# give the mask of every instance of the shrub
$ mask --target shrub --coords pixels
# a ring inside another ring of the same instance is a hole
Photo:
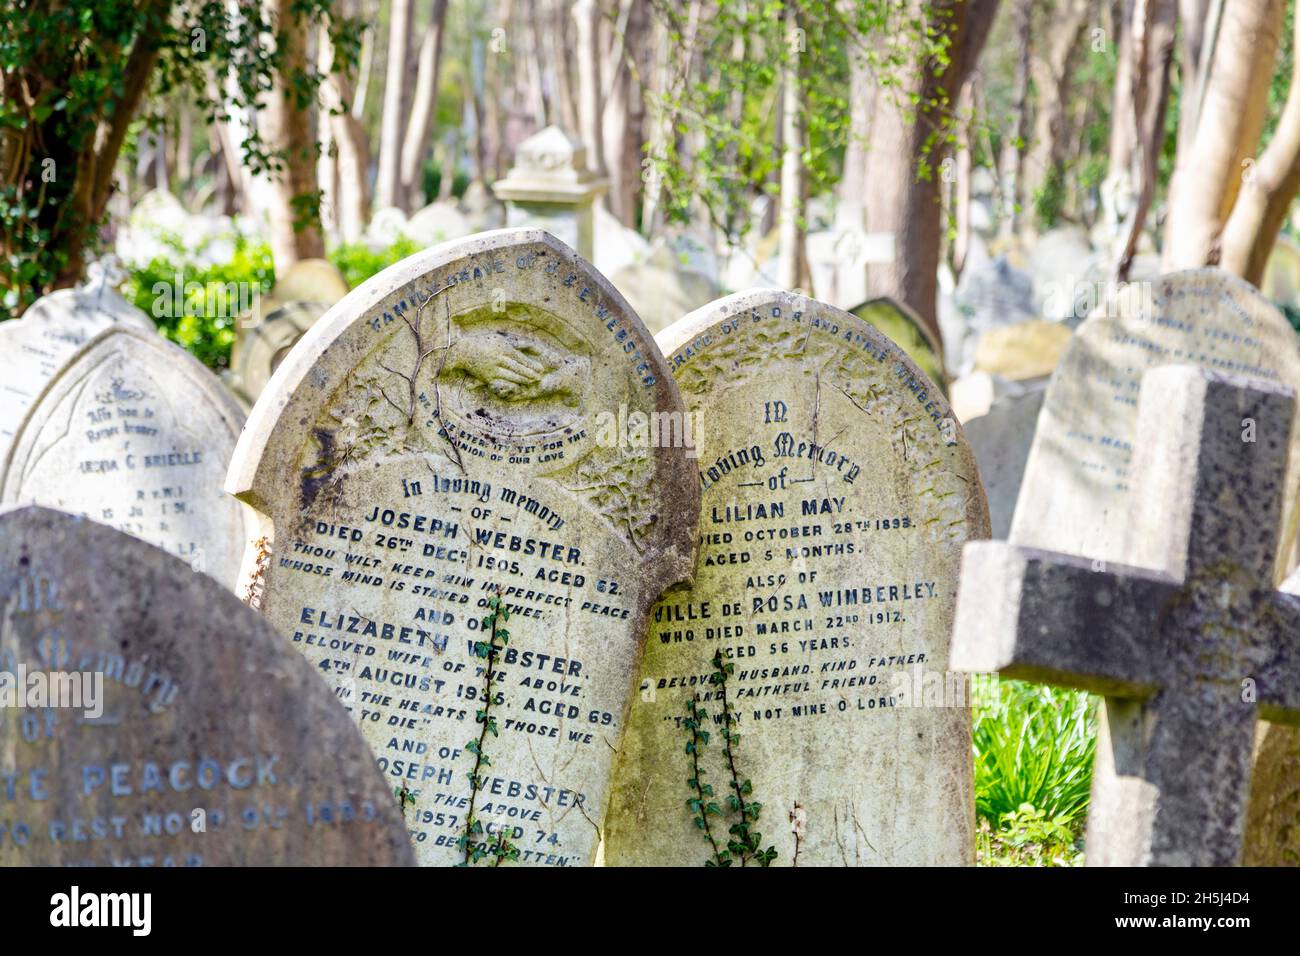
[[[1086,816],[1096,744],[1096,699],[1085,693],[1013,681],[995,680],[987,693],[977,695],[974,728],[975,789],[976,809],[981,822],[981,849],[994,855],[1024,856],[1026,847],[1036,847],[1031,857],[1078,855],[1069,848],[1082,837]]]
[[[275,282],[273,262],[268,244],[239,237],[234,242],[234,253],[228,261],[197,266],[188,261],[184,250],[177,242],[173,255],[155,257],[143,265],[129,267],[123,294],[153,319],[164,336],[185,348],[211,369],[221,369],[228,366],[238,322],[257,296],[270,290]]]
[[[342,273],[350,288],[355,288],[364,281],[391,265],[424,248],[418,242],[402,236],[392,245],[376,252],[371,250],[364,243],[346,243],[338,245],[328,254],[328,258]]]

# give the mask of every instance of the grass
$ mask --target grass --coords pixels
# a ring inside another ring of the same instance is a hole
[[[1082,692],[987,677],[976,684],[974,723],[975,795],[978,820],[977,863],[988,866],[1026,865],[1043,866],[1080,865],[1096,740],[1096,699]]]

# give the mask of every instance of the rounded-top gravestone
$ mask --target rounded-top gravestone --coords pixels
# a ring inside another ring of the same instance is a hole
[[[151,545],[94,522],[45,508],[0,509],[0,844],[0,865],[129,866],[408,865],[414,860],[396,800],[377,769],[366,744],[326,685],[260,617],[217,583]]]
[[[640,659],[647,613],[664,587],[689,573],[698,513],[698,481],[681,438],[682,402],[662,356],[634,312],[600,274],[564,244],[540,230],[483,233],[413,255],[360,285],[323,317],[285,359],[254,408],[231,466],[227,487],[257,512],[262,542],[250,541],[244,579],[253,599],[286,639],[311,660],[361,726],[392,786],[403,790],[421,863],[448,864],[483,855],[536,865],[586,865],[594,859],[607,799],[608,780]]]
[[[0,504],[36,503],[87,516],[153,543],[231,587],[237,576],[247,530],[241,506],[222,491],[222,480],[243,421],[243,413],[220,381],[188,353],[157,335],[119,324],[110,326],[84,345],[47,385],[18,428],[6,462],[0,463]]]
[[[988,533],[987,507],[973,455],[941,394],[902,349],[864,321],[823,303],[771,289],[727,296],[682,319],[659,336],[689,410],[701,416],[698,478],[703,494],[699,553],[693,585],[671,590],[654,609],[640,683],[619,760],[606,835],[606,860],[613,865],[762,865],[935,865],[973,862],[974,831],[969,702],[965,679],[946,673],[961,546]],[[737,851],[741,832],[758,845]]]

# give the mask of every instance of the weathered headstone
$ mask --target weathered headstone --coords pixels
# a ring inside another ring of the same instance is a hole
[[[1038,317],[1038,308],[1035,302],[1031,276],[1013,265],[1005,255],[1000,255],[986,263],[967,262],[953,295],[955,308],[962,321],[951,337],[945,331],[945,347],[950,368],[963,375],[971,370],[980,338],[991,329],[1027,321]]]
[[[941,358],[941,348],[934,334],[907,305],[887,296],[874,298],[856,305],[847,311],[867,322],[901,347],[930,380],[938,386],[942,394],[946,395],[945,375]]]
[[[585,147],[558,127],[548,126],[519,145],[513,166],[506,177],[493,183],[492,188],[496,196],[507,204],[507,226],[545,229],[567,243],[589,260],[593,258],[593,202],[607,190],[608,181],[595,173],[588,167]]]
[[[0,464],[22,419],[45,386],[76,351],[101,330],[116,322],[152,331],[153,325],[144,314],[129,304],[110,286],[103,284],[87,288],[57,290],[33,303],[20,319],[0,322]]]
[[[1091,865],[1234,865],[1242,862],[1257,719],[1300,724],[1300,597],[1273,591],[1295,407],[1294,389],[1182,365],[1148,371],[1142,381],[1136,444],[1136,489],[1124,502],[1125,551],[1138,566],[1130,567],[995,542],[973,543],[965,552],[953,647],[953,665],[971,671],[997,670],[1006,676],[1071,686],[1106,695],[1090,806],[1086,861]]]
[[[1280,313],[1244,281],[1218,270],[1209,269],[1170,274],[1151,284],[1131,284],[1076,330],[1053,374],[1030,453],[1010,535],[1014,543],[1129,564],[1122,547],[1131,497],[1137,400],[1141,375],[1150,368],[1171,364],[1188,364],[1300,388],[1300,342]],[[1300,433],[1296,433],[1288,474],[1284,544],[1288,549],[1295,536],[1294,491],[1300,478]]]
[[[409,865],[414,861],[396,799],[375,767],[369,749],[327,687],[260,617],[212,580],[143,542],[93,522],[42,507],[0,510],[0,698],[9,698],[0,715],[0,866],[45,865],[263,866],[268,865]]]
[[[657,334],[686,314],[714,300],[721,290],[702,273],[684,268],[670,249],[664,244],[656,241],[647,260],[626,265],[610,275],[610,280],[642,319],[652,333]]]
[[[471,845],[514,844],[523,864],[586,865],[594,859],[606,805],[611,767],[635,681],[649,609],[664,587],[689,573],[700,499],[693,464],[661,426],[683,423],[680,396],[653,341],[611,285],[568,247],[539,230],[505,230],[450,243],[411,256],[363,284],[329,312],[293,350],[254,409],[231,466],[228,488],[261,514],[266,542],[251,545],[246,570],[253,599],[286,638],[318,667],[358,722],[392,784],[408,788],[417,855],[422,864],[459,863],[470,810],[479,826]],[[476,652],[498,588],[510,613],[508,646],[492,668]],[[498,735],[484,734],[483,786],[471,787],[485,699]],[[647,447],[646,422],[659,426],[659,447]]]
[[[1294,306],[1300,305],[1300,246],[1287,235],[1283,234],[1278,236],[1273,249],[1269,256],[1260,285],[1261,290],[1265,296],[1277,303]]]
[[[1045,377],[1053,371],[1072,335],[1070,327],[1060,322],[1036,319],[1013,325],[990,329],[979,341],[974,354],[974,370],[1014,381]]]
[[[1022,484],[1026,463],[1045,394],[1045,382],[1041,380],[1024,384],[999,381],[994,383],[995,396],[986,412],[963,422],[966,435],[974,454],[988,499],[991,537],[999,541],[1007,538]]]
[[[322,315],[348,292],[346,280],[334,265],[323,259],[306,259],[294,264],[277,282],[271,294],[260,298],[252,314],[240,321],[225,380],[238,397],[251,405],[259,396],[277,367],[291,348]]]
[[[227,383],[239,398],[251,407],[265,388],[277,368],[292,348],[323,315],[330,307],[324,303],[295,301],[273,309],[239,335],[237,351],[232,351],[232,366],[225,377]]]
[[[427,246],[440,242],[463,237],[475,231],[454,200],[440,200],[431,203],[414,213],[403,229],[403,233],[422,245]]]
[[[363,240],[372,250],[382,250],[394,244],[405,235],[408,221],[405,212],[400,208],[388,206],[380,208],[372,216],[366,230]]]
[[[80,349],[49,383],[17,429],[6,461],[0,464],[0,503],[36,503],[86,516],[147,540],[230,586],[236,582],[246,534],[244,510],[222,490],[222,482],[244,415],[214,375],[180,348],[153,334],[119,324],[106,329]]]
[[[772,289],[731,295],[686,317],[659,337],[689,409],[702,416],[698,479],[703,491],[700,550],[693,586],[671,591],[656,608],[616,779],[604,854],[609,864],[700,865],[715,857],[708,836],[725,852],[729,826],[743,822],[727,803],[739,783],[746,802],[761,802],[761,849],[776,848],[776,865],[962,864],[973,862],[974,830],[969,708],[964,680],[946,680],[948,646],[962,543],[987,535],[987,511],[973,456],[939,392],[894,343],[857,318],[819,302]],[[708,679],[719,651],[733,669],[725,681],[726,701],[737,717],[734,776],[725,753],[723,686]],[[690,751],[689,710],[697,694],[711,738]],[[720,814],[704,814],[709,834],[693,821],[692,799],[719,805]]]

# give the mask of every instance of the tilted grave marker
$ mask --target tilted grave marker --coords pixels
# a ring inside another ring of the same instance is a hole
[[[689,573],[700,498],[686,447],[651,447],[643,433],[651,422],[682,424],[681,400],[654,341],[610,284],[570,249],[541,230],[489,232],[418,253],[361,285],[323,317],[285,359],[255,407],[233,462],[227,487],[259,513],[265,543],[251,546],[246,568],[251,596],[282,634],[320,669],[362,728],[389,780],[407,790],[418,858],[426,865],[461,862],[467,817],[477,821],[470,848],[517,853],[519,863],[578,866],[593,861],[605,812],[610,772],[639,663],[647,613],[664,587]],[[499,626],[510,634],[493,667],[478,653]],[[511,617],[494,623],[490,603],[499,592]],[[484,735],[484,712],[499,732]],[[490,765],[475,754],[481,736]]]
[[[655,609],[641,679],[620,760],[606,841],[606,861],[615,865],[699,865],[726,855],[733,865],[759,863],[758,852],[776,849],[775,865],[963,864],[973,862],[974,830],[969,704],[964,677],[947,674],[947,654],[962,543],[988,534],[987,508],[972,453],[941,395],[900,348],[866,323],[826,304],[783,292],[761,290],[724,297],[665,330],[660,339],[689,409],[702,418],[697,480],[703,490],[700,551],[693,586],[671,591]],[[763,833],[757,852],[727,850],[735,824]],[[710,680],[717,652],[732,669],[723,686]],[[739,742],[728,748],[727,706],[734,711]],[[760,802],[759,823],[729,804]]]
[[[0,866],[41,865],[152,866],[411,865],[413,857],[396,798],[374,766],[369,749],[328,688],[261,618],[213,580],[144,542],[85,519],[38,506],[0,510],[0,733]]]

